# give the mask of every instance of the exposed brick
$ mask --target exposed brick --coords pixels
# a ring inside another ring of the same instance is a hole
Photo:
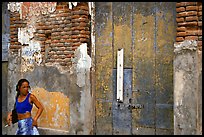
[[[61,38],[62,37],[58,35],[58,36],[53,37],[50,39],[55,40],[60,40]]]
[[[59,34],[62,36],[67,35],[67,32],[64,32],[64,31]]]
[[[72,15],[72,19],[75,19],[80,18],[80,15]]]
[[[187,36],[186,35],[185,40],[198,40],[198,36]]]
[[[74,51],[79,47],[75,46],[77,47],[72,47],[73,52]]]
[[[61,59],[65,59],[67,57],[64,55],[59,55],[60,60]]]
[[[17,42],[12,42],[11,40],[10,45],[21,45],[21,43],[16,41]]]
[[[9,49],[20,49],[22,47],[19,45],[11,45],[10,44]]]
[[[84,38],[80,38],[80,42],[83,42],[81,43],[85,42],[89,42],[89,39]]]
[[[90,38],[89,35],[83,35],[81,34],[77,36],[80,38],[85,38],[89,39]]]
[[[198,46],[202,46],[202,41],[198,41]]]
[[[65,52],[66,48],[64,47],[59,47],[59,49],[61,52],[62,50],[64,55],[64,50]]]
[[[64,24],[70,24],[72,22],[70,20],[66,19],[64,20]]]
[[[182,37],[176,37],[176,40],[177,42],[184,41],[184,38]]]
[[[61,43],[65,43],[65,39],[61,38],[60,40],[60,44]],[[63,44],[63,45],[64,45],[65,44]]]
[[[72,32],[73,35],[78,35],[80,31],[79,30],[75,30],[73,31]]]
[[[198,14],[198,16],[202,16],[202,11],[199,11]]]
[[[73,11],[72,14],[75,15],[89,15],[89,12],[84,10],[80,10],[78,11]]]
[[[185,32],[186,31],[186,27],[177,27],[176,31],[177,30],[179,32]]]
[[[199,24],[196,22],[186,22],[186,26],[197,26]]]
[[[190,16],[185,18],[187,19],[186,20],[187,22],[192,21],[198,21],[198,17],[196,16]]]
[[[193,6],[196,6],[197,4],[197,2],[186,2],[186,6],[191,6],[189,5]]]
[[[64,5],[57,5],[56,8],[56,10],[64,10]]]
[[[83,27],[77,26],[79,27],[72,27],[71,29],[72,31],[77,30],[89,30],[89,28],[87,27]]]
[[[177,2],[176,5],[176,7],[181,7],[181,2]]]
[[[193,36],[198,35],[198,31],[196,30],[190,31],[192,30],[187,30],[186,32],[186,36]]]
[[[52,23],[50,24],[55,25],[59,25],[59,22],[54,20],[50,22]]]
[[[198,19],[200,21],[202,21],[202,16],[199,16]]]
[[[59,40],[54,39],[53,38],[52,43],[56,44],[54,43],[59,43],[61,41]]]
[[[198,36],[198,40],[201,41],[202,41],[202,35],[200,36]]]
[[[197,11],[198,9],[198,7],[196,6],[187,6],[186,9],[186,11]]]
[[[187,6],[191,5],[192,6],[198,4],[195,2],[177,2],[176,5],[176,7]]]
[[[67,39],[71,37],[68,35],[64,35],[63,34],[62,39]]]
[[[17,38],[17,35],[10,35],[10,39],[12,39]]]
[[[69,31],[72,29],[70,27],[66,27],[65,26],[64,31]],[[70,32],[70,33],[71,33],[72,32]]]
[[[176,7],[176,12],[181,12],[185,11],[185,7],[178,7],[177,9]]]
[[[178,18],[176,18],[176,21],[179,22],[184,22],[184,18],[182,17]]]
[[[18,40],[18,38],[11,38],[10,41],[13,42],[17,42]]]
[[[53,27],[52,32],[60,32],[64,29],[60,28],[54,28]]]
[[[73,24],[72,22],[72,27],[74,27],[79,26],[79,22],[74,22]]]
[[[87,10],[88,12],[89,8],[86,6],[79,6],[79,9],[82,10]]]
[[[35,25],[41,26],[44,26],[46,24],[44,23],[40,22]]]
[[[71,60],[72,55],[71,55],[63,60],[66,62],[70,62]]]
[[[65,46],[66,44],[67,43],[72,43],[72,39],[65,39]]]
[[[79,18],[77,19],[72,19],[71,23],[72,22],[84,22],[88,23],[89,21],[89,19],[85,18]]]
[[[81,27],[89,27],[89,24],[84,22],[80,22],[79,25]]]
[[[45,34],[34,34],[38,37],[45,37]]]
[[[18,28],[16,26],[12,25],[10,25],[10,31],[18,31]]]
[[[64,53],[64,55],[72,54],[70,55],[74,54],[73,51],[69,51],[65,50]]]
[[[178,23],[179,28],[181,26],[197,26],[198,23],[196,22],[185,22],[181,23]]]
[[[45,32],[45,30],[38,30],[35,32],[42,34],[46,33]]]
[[[52,37],[59,36],[60,34],[60,32],[53,32],[52,35]]]
[[[50,30],[45,30],[45,34],[49,34],[53,32]]]
[[[35,39],[41,41],[45,41],[47,39],[44,37],[35,37]]]
[[[78,43],[74,43],[73,42],[72,47],[77,47],[81,45],[81,43],[79,42]]]
[[[72,35],[71,38],[73,39],[77,39],[78,37],[78,35]]]
[[[66,57],[69,58],[73,57],[73,55],[71,54],[67,54]],[[71,61],[69,60],[65,59],[67,60],[65,61]]]
[[[70,16],[70,13],[61,13],[56,15],[58,17],[63,17]]]
[[[175,16],[177,17],[181,17],[192,16],[197,15],[197,11],[190,11],[186,12],[187,11],[179,13]]]
[[[198,30],[198,35],[201,36],[202,36],[202,29],[200,30]]]
[[[200,5],[199,7],[198,5],[198,10],[201,11],[202,11],[202,5]]]
[[[10,32],[10,35],[17,35],[19,33],[17,31],[14,31]]]
[[[79,42],[81,40],[77,39],[72,39],[73,43]]]
[[[186,32],[177,32],[177,37],[185,37],[186,36]]]
[[[59,51],[59,50],[55,53],[58,55],[62,55],[63,53],[63,51]]]

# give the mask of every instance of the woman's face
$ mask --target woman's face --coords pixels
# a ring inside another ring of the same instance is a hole
[[[30,87],[28,83],[27,82],[23,82],[19,89],[21,94],[26,95],[27,95],[28,91]]]

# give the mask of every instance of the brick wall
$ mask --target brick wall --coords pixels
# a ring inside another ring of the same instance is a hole
[[[90,21],[88,3],[84,2],[78,3],[76,7],[73,7],[73,9],[69,9],[68,2],[57,2],[56,10],[54,13],[50,14],[41,15],[36,23],[36,31],[34,34],[34,39],[40,42],[41,46],[41,53],[43,56],[43,63],[52,63],[56,62],[63,66],[67,66],[71,65],[71,58],[74,57],[74,52],[78,46],[82,43],[87,43],[88,47],[88,54],[90,54]],[[19,12],[10,12],[10,35],[11,41],[10,46],[10,50],[14,52],[18,51],[22,45],[18,41],[18,28],[22,28],[27,24],[27,20],[21,20]],[[27,12],[25,7],[28,6],[29,10],[30,3],[25,2],[22,10],[23,16]]]
[[[202,50],[202,2],[177,2],[176,6],[177,16],[176,14],[177,28],[177,33],[176,42],[181,42],[185,40],[194,40],[198,41],[198,49],[201,50]]]

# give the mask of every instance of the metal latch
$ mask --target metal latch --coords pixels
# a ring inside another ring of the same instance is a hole
[[[144,108],[144,105],[140,104],[129,104],[128,106],[129,110],[130,108],[135,109],[140,109]]]

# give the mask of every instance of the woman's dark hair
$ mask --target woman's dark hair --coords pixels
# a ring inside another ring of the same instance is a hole
[[[17,86],[16,84],[16,89],[17,93],[16,98],[20,95],[20,92],[19,87],[21,87],[22,83],[27,82],[29,86],[29,81],[26,79],[20,79],[18,82]]]

